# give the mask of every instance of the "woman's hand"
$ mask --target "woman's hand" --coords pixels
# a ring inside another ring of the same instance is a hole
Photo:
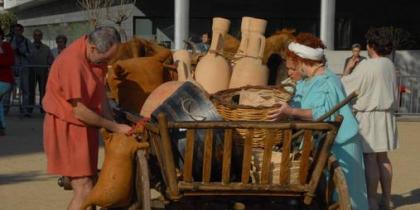
[[[278,109],[270,111],[268,114],[269,115],[268,117],[270,121],[275,121],[279,119],[284,116],[289,116],[291,114],[292,108],[287,104],[289,103],[283,102],[279,102],[280,106],[281,105]]]

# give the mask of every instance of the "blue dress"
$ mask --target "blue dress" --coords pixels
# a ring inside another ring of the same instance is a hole
[[[334,144],[332,148],[332,152],[338,160],[346,179],[353,209],[358,210],[368,210],[368,204],[366,187],[364,170],[363,153],[360,137],[358,131],[358,123],[351,110],[350,106],[346,105],[337,112],[344,117],[342,124],[337,134]],[[337,104],[345,98],[345,93],[340,80],[334,73],[327,69],[324,74],[315,76],[310,79],[306,79],[296,86],[296,94],[292,101],[291,106],[298,107],[302,109],[311,109],[314,121],[330,110]],[[325,121],[334,121],[334,115]]]

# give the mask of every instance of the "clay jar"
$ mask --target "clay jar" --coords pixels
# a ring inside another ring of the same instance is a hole
[[[267,22],[266,20],[253,18],[244,17],[242,23],[246,25],[249,24],[248,32],[243,31],[242,33],[246,32],[246,36],[242,36],[241,45],[235,57],[240,59],[234,64],[232,76],[230,83],[229,88],[235,88],[244,86],[249,85],[258,85],[263,86],[267,85],[269,72],[267,67],[262,64],[262,58],[264,54],[265,44],[265,39],[264,34]],[[241,29],[245,30],[247,27],[241,27]]]
[[[222,56],[223,50],[224,38],[229,29],[230,21],[226,19],[222,18],[213,18],[213,24],[212,28],[213,34],[212,40],[209,52],[200,60],[196,67],[195,75],[195,79],[207,92],[211,94],[221,90],[227,89],[229,85],[231,73],[231,68],[227,60]]]
[[[191,64],[192,58],[190,53],[186,50],[179,50],[173,53],[173,59],[176,64],[177,62],[177,69],[178,77],[178,81],[185,81],[189,79],[192,79],[191,70]]]
[[[170,81],[161,85],[152,92],[146,100],[141,110],[140,114],[145,117],[150,118],[152,113],[158,107],[181,86],[184,82],[178,81]]]

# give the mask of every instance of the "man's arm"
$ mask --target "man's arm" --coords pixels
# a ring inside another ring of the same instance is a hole
[[[75,117],[84,123],[90,126],[98,127],[102,127],[107,129],[113,132],[122,133],[126,133],[131,130],[131,127],[127,125],[123,124],[119,124],[115,122],[105,118],[97,114],[84,105],[80,100],[71,100],[70,102],[72,105],[73,109],[73,113]]]
[[[114,121],[112,120],[114,120],[112,110],[110,106],[107,98],[105,97],[102,103],[103,115],[106,119]]]

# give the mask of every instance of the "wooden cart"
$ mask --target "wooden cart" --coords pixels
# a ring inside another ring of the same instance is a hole
[[[208,197],[217,198],[223,195],[224,199],[228,196],[246,198],[270,198],[293,197],[301,201],[304,207],[310,209],[335,209],[346,210],[351,208],[346,182],[343,173],[331,153],[331,148],[341,121],[332,123],[300,122],[230,122],[226,121],[216,122],[168,122],[164,114],[160,114],[156,123],[147,123],[142,141],[148,141],[151,146],[149,151],[138,151],[137,156],[137,166],[136,191],[138,201],[144,210],[151,210],[150,188],[157,188],[163,195],[166,203],[176,203],[189,198]],[[266,129],[269,135],[264,139],[265,145],[263,150],[262,167],[259,180],[252,182],[252,138],[254,129]],[[193,166],[195,161],[194,150],[197,139],[196,133],[197,129],[204,133],[204,151],[202,157],[202,166],[200,180],[193,177]],[[178,153],[173,144],[170,133],[171,129],[185,130],[186,134],[186,145],[181,167],[174,153]],[[239,164],[233,162],[235,143],[235,131],[239,128],[246,129],[248,133],[247,138],[243,140],[242,153],[242,159]],[[274,150],[282,152],[278,180],[273,181],[270,177],[270,171],[274,169],[270,161]],[[223,132],[222,147],[216,147],[214,143],[215,132]],[[219,158],[221,165],[218,178],[213,177],[216,168],[212,166],[214,158]],[[282,144],[273,145],[275,132],[282,132]],[[298,173],[292,176],[292,165],[298,165]],[[234,177],[233,165],[240,168],[239,175]],[[298,150],[298,158],[290,156]]]

